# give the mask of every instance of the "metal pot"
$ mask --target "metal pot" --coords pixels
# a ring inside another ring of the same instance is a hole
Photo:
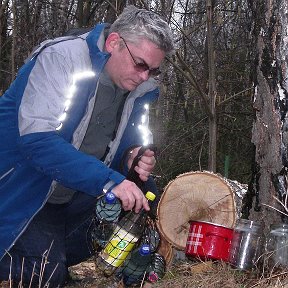
[[[200,221],[190,221],[190,228],[187,240],[186,246],[185,253],[187,257],[198,257],[204,260],[208,259],[217,260],[222,260],[227,262],[229,257],[229,252],[233,235],[233,229],[220,225],[212,223]]]

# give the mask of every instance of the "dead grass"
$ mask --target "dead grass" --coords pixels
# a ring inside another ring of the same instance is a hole
[[[171,287],[178,288],[182,287],[213,288],[226,288],[247,287],[243,285],[246,280],[246,273],[241,272],[234,270],[228,265],[224,263],[220,262],[214,263],[210,261],[205,262],[193,263],[181,262],[175,263],[171,268],[166,274],[161,283],[157,283],[156,287],[164,287],[168,288]]]
[[[231,267],[229,264],[222,262],[214,262],[209,261],[205,262],[182,262],[174,263],[161,281],[152,287],[179,288],[183,288],[187,287],[192,288],[243,288],[252,288],[256,287],[260,288],[284,287],[288,288],[288,271],[279,271],[265,275],[261,272],[252,271],[248,272],[240,271]]]
[[[228,264],[223,262],[211,262],[213,261],[199,262],[189,260],[187,261],[175,261],[168,270],[164,278],[160,281],[152,285],[153,288],[216,288],[284,288],[288,288],[288,269],[285,271],[275,271],[272,273],[265,275],[263,273],[253,271],[245,272],[234,269]],[[114,277],[106,278],[95,267],[94,263],[90,261],[89,264],[85,263],[80,264],[71,268],[71,271],[78,280],[78,282],[72,281],[67,287],[71,288],[78,287],[86,287],[90,288],[94,287],[105,288],[111,288],[122,287]],[[143,288],[147,286],[142,285]]]
[[[175,260],[172,265],[168,268],[164,278],[151,286],[155,288],[228,288],[288,288],[288,269],[280,271],[280,270],[268,273],[251,271],[249,272],[245,272],[232,268],[229,264],[222,262],[205,261],[205,262],[186,260],[183,261]],[[64,288],[123,288],[120,283],[114,276],[107,278],[97,268],[92,258],[90,260],[77,265],[70,268],[71,281]],[[0,288],[6,288],[11,287],[11,283],[7,282],[0,282]],[[140,286],[135,286],[144,288],[148,287],[147,283]]]

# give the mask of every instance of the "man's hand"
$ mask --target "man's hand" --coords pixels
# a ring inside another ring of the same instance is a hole
[[[144,182],[148,180],[148,178],[152,171],[155,166],[156,162],[155,155],[154,151],[148,149],[142,154],[144,155],[140,158],[137,166],[135,166],[135,171],[139,174],[139,178]],[[128,160],[128,168],[130,169],[131,166],[134,159],[137,155],[141,147],[136,147],[138,148],[133,149]]]
[[[112,191],[116,196],[116,197],[120,199],[122,203],[122,206],[125,211],[134,209],[137,214],[140,211],[142,207],[147,211],[151,210],[150,209],[147,200],[141,190],[138,188],[136,184],[130,181],[126,180],[125,180],[119,184],[112,189]]]
[[[145,197],[142,192],[133,181],[125,180],[119,184],[112,189],[112,192],[122,201],[122,206],[125,211],[134,209],[137,214],[142,208],[148,211],[150,210],[147,199]],[[144,151],[144,152],[134,169],[139,174],[139,178],[143,181],[147,181],[149,176],[153,169],[156,163],[155,155],[153,150],[148,149]],[[128,168],[130,169],[134,159],[138,154],[138,152],[141,147],[136,147],[138,148],[133,149],[128,160]]]

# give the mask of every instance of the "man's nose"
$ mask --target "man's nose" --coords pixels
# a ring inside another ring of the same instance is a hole
[[[143,81],[147,81],[149,78],[149,70],[145,70],[147,71],[140,72],[140,76]]]

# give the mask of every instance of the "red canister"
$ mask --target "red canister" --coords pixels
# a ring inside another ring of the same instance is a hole
[[[185,254],[189,257],[198,257],[204,260],[210,259],[215,260],[222,260],[227,262],[229,257],[229,252],[233,235],[233,229],[220,225],[212,223],[200,221],[190,221],[190,228],[188,236],[186,245]]]

